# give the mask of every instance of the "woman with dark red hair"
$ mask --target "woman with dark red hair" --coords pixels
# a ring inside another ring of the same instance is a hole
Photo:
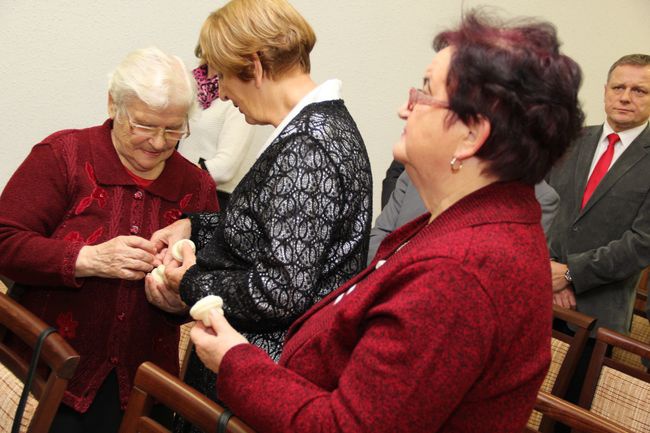
[[[530,21],[504,26],[470,12],[457,30],[440,33],[433,42],[438,53],[425,71],[422,89],[410,89],[408,101],[398,112],[407,123],[393,156],[405,165],[429,212],[391,234],[383,243],[370,267],[322,300],[291,326],[279,364],[275,364],[264,352],[250,344],[216,311],[210,313],[210,328],[198,323],[191,332],[199,355],[208,368],[218,372],[217,393],[233,412],[260,432],[520,432],[524,428],[549,364],[552,307],[549,259],[533,189],[578,134],[584,117],[576,97],[582,74],[576,63],[560,53],[555,30],[550,24]]]

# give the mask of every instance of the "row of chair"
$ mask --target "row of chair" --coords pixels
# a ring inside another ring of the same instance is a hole
[[[637,359],[631,360],[621,354],[631,354],[640,359],[650,359],[650,345],[601,327],[596,334],[596,343],[578,407],[562,400],[590,332],[596,320],[577,312],[554,307],[554,316],[572,324],[577,330],[573,336],[554,331],[552,342],[552,365],[538,396],[535,411],[531,417],[526,432],[551,432],[556,420],[583,432],[650,432],[650,374],[641,367]],[[152,364],[146,362],[138,370],[129,404],[126,410],[120,433],[139,432],[167,432],[164,428],[147,416],[154,401],[164,404],[205,431],[214,431],[223,408],[183,383],[180,379],[169,374]],[[47,432],[67,385],[79,361],[79,356],[62,337],[55,333],[46,339],[40,359],[47,368],[37,371],[21,432],[34,433]],[[48,326],[6,295],[0,293],[0,324],[33,348],[39,334]],[[3,336],[0,330],[0,382],[5,383],[3,375],[12,374],[24,382],[29,366],[1,342]],[[0,412],[0,432],[9,430],[17,402],[14,397],[13,409],[6,409],[6,402],[0,402],[6,413]],[[228,424],[228,431],[234,433],[253,433],[252,429],[233,416]],[[650,327],[644,317],[638,326]],[[612,356],[607,355],[607,347],[613,347]],[[17,395],[10,391],[0,395]],[[637,315],[646,314],[640,308]]]
[[[205,431],[217,431],[217,422],[224,409],[180,380],[151,363],[144,363],[138,369],[129,401],[120,429],[120,433],[161,433],[169,431],[149,417],[148,413],[154,401],[169,407],[197,426]],[[57,333],[52,333],[45,339],[41,350],[39,366],[35,373],[20,428],[20,433],[47,433],[65,392],[68,382],[74,374],[80,358],[76,351]],[[41,333],[49,326],[7,295],[4,289],[0,296],[0,432],[10,432],[21,392],[28,375],[29,365],[10,347],[4,343],[6,330],[33,349]],[[227,424],[226,433],[255,433],[252,429],[233,416]],[[185,355],[180,356],[184,361]]]
[[[606,328],[599,328],[596,335],[596,343],[580,397],[579,406],[575,406],[548,392],[540,390],[534,412],[538,417],[531,416],[526,432],[552,432],[556,421],[572,427],[574,432],[650,432],[650,374],[643,369],[633,367],[608,355],[608,347],[618,348],[635,354],[645,359],[650,359],[650,345],[635,340]]]
[[[596,334],[596,341],[579,400],[579,405],[582,409],[576,412],[580,419],[592,415],[599,416],[618,426],[619,430],[614,429],[610,431],[650,432],[650,375],[641,360],[650,360],[650,323],[646,317],[645,308],[648,295],[640,290],[630,337],[605,328],[599,328]],[[552,361],[549,371],[541,388],[537,406],[528,423],[528,432],[553,432],[557,412],[546,413],[543,409],[548,409],[551,401],[545,395],[552,395],[553,402],[564,396],[590,333],[595,326],[596,320],[578,312],[554,307],[554,317],[570,324],[576,331],[574,335],[566,335],[554,329],[552,341]],[[573,431],[602,431],[589,429],[568,422],[564,419],[559,421],[576,429]],[[571,404],[562,401],[563,413],[570,412]]]

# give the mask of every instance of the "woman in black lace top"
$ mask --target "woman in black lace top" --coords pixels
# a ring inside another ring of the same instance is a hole
[[[231,323],[253,343],[263,348],[275,359],[279,357],[282,341],[288,326],[318,300],[360,271],[365,265],[371,217],[371,178],[370,165],[361,135],[340,97],[340,82],[334,79],[318,85],[311,79],[309,54],[315,42],[313,30],[299,13],[284,0],[233,0],[209,16],[201,29],[200,44],[209,66],[219,73],[221,99],[232,101],[252,124],[272,124],[276,128],[253,166],[233,192],[228,208],[221,213],[193,215],[155,233],[152,239],[162,249],[183,238],[191,238],[197,245],[196,259],[188,247],[183,265],[165,257],[167,287],[147,276],[147,293],[152,303],[168,311],[183,312],[206,295],[213,294],[223,297],[225,313]],[[185,376],[188,383],[214,399],[214,376],[193,356]]]

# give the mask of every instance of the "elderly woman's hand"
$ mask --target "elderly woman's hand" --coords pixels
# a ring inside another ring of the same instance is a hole
[[[144,278],[153,268],[154,255],[156,251],[154,243],[141,237],[133,236],[119,236],[98,245],[87,245],[81,248],[75,264],[75,277],[89,277],[118,278],[128,280],[138,280]]]
[[[171,255],[169,249],[178,241],[182,239],[189,239],[191,235],[191,221],[187,218],[177,220],[177,221],[153,233],[150,240],[155,246],[156,251],[159,252],[166,248],[168,249],[162,262],[166,264],[171,260]]]
[[[164,282],[157,281],[152,275],[148,275],[145,279],[145,291],[148,301],[164,311],[177,314],[181,314],[187,312],[187,306],[182,300],[179,293],[180,283],[187,269],[196,263],[196,257],[191,247],[187,242],[181,243],[181,251],[184,261],[180,263],[174,259],[165,260]]]
[[[150,273],[145,278],[145,292],[147,300],[152,304],[164,311],[175,314],[184,314],[188,309],[187,305],[182,300],[178,291],[166,286],[165,283],[157,281]]]
[[[196,257],[194,251],[187,242],[183,242],[180,248],[183,261],[180,263],[174,259],[166,260],[165,275],[167,286],[178,292],[179,291],[180,283],[186,271],[192,266],[196,264]],[[171,257],[171,253],[167,254]]]
[[[197,354],[206,367],[216,373],[218,373],[223,358],[230,349],[236,345],[249,343],[245,337],[238,333],[228,322],[222,314],[218,313],[215,308],[209,312],[211,327],[204,326],[202,322],[196,322],[191,331],[190,336],[195,345]]]

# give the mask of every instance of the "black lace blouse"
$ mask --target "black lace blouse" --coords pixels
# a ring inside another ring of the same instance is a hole
[[[181,282],[181,297],[190,306],[210,293],[223,297],[225,315],[234,327],[277,360],[280,354],[284,335],[290,324],[320,299],[360,271],[365,265],[371,221],[372,179],[368,156],[358,128],[341,100],[310,103],[295,117],[263,153],[233,192],[228,207],[220,213],[191,215],[192,239],[197,244],[197,264],[188,270]],[[214,383],[199,383],[215,379],[194,359],[185,375],[188,382],[206,393],[205,385],[214,390]]]

